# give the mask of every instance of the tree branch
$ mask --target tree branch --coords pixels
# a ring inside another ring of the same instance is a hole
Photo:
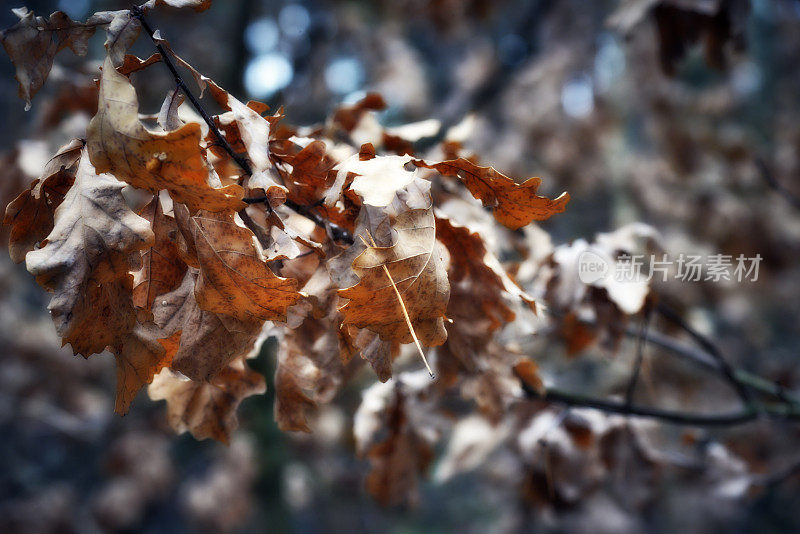
[[[592,397],[551,387],[543,395],[520,380],[523,391],[527,398],[562,404],[568,407],[579,407],[592,408],[607,413],[650,418],[669,423],[705,427],[733,426],[756,420],[761,416],[777,419],[800,422],[800,401],[787,393],[784,388],[757,375],[730,366],[712,342],[693,329],[672,311],[662,306],[660,312],[664,311],[700,344],[703,350],[697,350],[680,344],[671,338],[655,332],[649,332],[644,329],[627,328],[624,334],[638,339],[640,356],[643,343],[651,343],[707,369],[721,374],[738,390],[747,390],[748,400],[741,411],[727,414],[701,414],[636,405],[632,402],[631,385],[636,383],[632,380],[628,385],[626,399],[622,402]],[[759,404],[754,401],[750,390],[757,391],[777,399],[780,404]],[[592,321],[582,321],[591,325]],[[716,353],[708,353],[709,348]]]
[[[172,60],[169,52],[154,38],[154,31],[145,18],[143,10],[138,6],[134,6],[131,10],[132,15],[138,19],[161,55],[164,62],[172,74],[176,84],[186,96],[192,106],[201,116],[217,140],[220,147],[233,159],[246,175],[252,176],[252,169],[247,159],[233,149],[199,101],[188,88]],[[326,229],[335,240],[353,243],[353,238],[348,231],[329,222],[306,206],[302,206],[288,199],[283,203],[288,208],[309,219],[319,226]],[[238,212],[247,227],[262,241],[263,233],[258,225],[246,215],[246,208]],[[268,197],[243,198],[242,200],[249,205],[263,203],[269,206]],[[267,246],[263,241],[262,245]]]
[[[739,381],[736,377],[733,369],[713,342],[690,326],[683,318],[672,310],[661,303],[656,304],[656,311],[663,317],[678,326],[693,338],[717,363],[722,374],[735,390],[738,394],[745,406],[752,406],[754,402],[752,395],[746,385]]]
[[[567,392],[556,388],[549,388],[544,395],[540,395],[534,390],[523,383],[523,389],[527,397],[560,404],[571,407],[579,407],[592,408],[607,413],[650,418],[669,423],[694,426],[732,426],[755,420],[760,414],[754,410],[745,410],[729,414],[698,414],[647,407],[616,401],[596,398],[576,393]]]
[[[646,308],[643,311],[643,315],[640,326],[639,333],[637,337],[637,353],[633,371],[626,392],[626,404],[630,406],[633,405],[634,396],[643,361],[644,349],[646,343],[645,339],[651,314],[649,303],[645,303]]]

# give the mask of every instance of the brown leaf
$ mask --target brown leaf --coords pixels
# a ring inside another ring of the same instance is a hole
[[[244,191],[237,184],[215,189],[208,184],[209,170],[200,147],[201,127],[196,123],[190,123],[175,131],[164,133],[154,133],[145,129],[138,116],[138,99],[135,90],[127,78],[114,69],[111,59],[107,57],[104,64],[101,80],[98,113],[91,121],[87,130],[87,144],[92,162],[100,172],[108,172],[136,187],[155,193],[165,188],[176,201],[184,203],[193,209],[203,209],[211,211],[236,211],[246,206],[241,200]]]
[[[449,286],[442,251],[436,241],[434,217],[431,208],[425,209],[412,209],[399,214],[392,227],[397,236],[393,245],[387,247],[369,246],[352,261],[352,270],[359,279],[357,284],[339,291],[340,296],[349,300],[340,310],[344,317],[344,322],[377,332],[383,340],[410,343],[413,339],[404,317],[403,310],[392,283],[384,269],[384,265],[401,296],[412,324],[420,341],[427,346],[441,345],[445,340],[444,318],[449,296]],[[366,241],[378,238],[364,235]]]
[[[366,480],[367,489],[382,505],[394,505],[417,500],[417,477],[428,467],[433,456],[433,446],[439,435],[440,422],[430,414],[432,403],[425,388],[431,383],[425,372],[415,374],[405,373],[398,376],[395,381],[375,385],[365,391],[361,405],[355,415],[353,431],[358,452],[369,459],[371,469]]]
[[[297,431],[310,433],[311,430],[308,425],[308,419],[312,411],[316,409],[317,405],[303,389],[298,379],[296,370],[291,368],[293,362],[285,360],[280,360],[275,374],[274,382],[276,390],[276,396],[274,408],[274,417],[281,431]]]
[[[355,341],[356,346],[360,347],[360,353],[362,358],[369,362],[371,366],[377,375],[380,382],[387,382],[392,376],[392,369],[393,353],[397,352],[397,345],[380,339],[379,335],[365,329],[360,331]]]
[[[161,344],[167,349],[167,353],[172,359],[171,368],[194,380],[201,381],[210,380],[236,358],[246,355],[251,349],[261,329],[261,323],[242,322],[230,317],[205,311],[197,305],[194,292],[197,274],[190,270],[186,274],[182,283],[177,289],[156,299],[153,308],[154,321],[161,330]]]
[[[173,131],[178,129],[184,124],[178,115],[178,110],[184,99],[183,93],[176,89],[172,89],[167,95],[159,112],[157,122],[166,131]]]
[[[278,121],[279,115],[270,119],[262,117],[257,109],[264,106],[258,103],[252,103],[244,104],[222,88],[215,82],[201,73],[185,60],[173,52],[167,41],[159,38],[158,42],[167,49],[178,63],[189,70],[202,93],[208,88],[212,96],[220,106],[229,111],[216,117],[218,122],[225,134],[226,139],[234,149],[238,150],[237,145],[243,146],[252,165],[253,178],[262,173],[266,173],[271,168],[269,145],[272,135],[273,122]]]
[[[323,317],[307,317],[301,325],[286,332],[280,339],[275,382],[276,395],[274,412],[276,421],[281,430],[311,432],[307,421],[317,405],[329,402],[338,390],[343,380],[344,368],[340,355],[338,335],[330,321]]]
[[[563,193],[557,198],[553,200],[535,194],[541,182],[540,178],[530,178],[520,185],[491,167],[481,167],[464,158],[429,164],[419,160],[414,161],[419,166],[434,169],[443,175],[459,177],[475,198],[481,200],[484,206],[493,208],[496,220],[510,229],[519,229],[534,220],[544,220],[555,214],[563,212],[570,198],[568,193]]]
[[[64,341],[72,344],[73,351],[87,356],[101,351],[117,336],[127,333],[133,326],[135,319],[131,297],[131,266],[136,267],[140,259],[138,251],[152,243],[154,238],[147,221],[139,217],[128,208],[121,193],[124,184],[109,176],[96,174],[84,149],[76,174],[74,183],[55,213],[55,223],[44,247],[30,252],[26,258],[27,267],[41,285],[55,293],[49,306],[57,331]]]
[[[363,114],[372,110],[381,110],[386,108],[386,102],[380,94],[376,93],[369,93],[360,100],[351,106],[343,106],[336,110],[333,117],[333,122],[345,131],[350,132],[356,127]]]
[[[68,46],[77,55],[82,56],[86,54],[88,47],[88,40],[94,33],[97,26],[108,22],[108,20],[100,20],[83,23],[71,20],[64,12],[56,11],[47,18],[34,16],[33,12],[24,7],[12,10],[21,19],[16,25],[0,33],[3,45],[16,68],[16,78],[19,83],[19,96],[26,101],[26,110],[30,108],[32,98],[42,87],[48,76],[57,53]]]
[[[451,262],[449,271],[451,283],[460,283],[469,284],[471,295],[471,313],[479,314],[491,320],[490,332],[515,319],[515,314],[508,305],[515,300],[522,301],[534,311],[536,310],[534,300],[511,279],[495,256],[487,250],[485,243],[479,234],[468,229],[454,224],[449,219],[436,218],[436,237],[446,246],[450,253]]]
[[[153,244],[142,252],[142,268],[134,273],[133,300],[135,306],[143,310],[150,311],[154,301],[157,296],[170,292],[178,286],[184,277],[187,267],[183,262],[175,245],[178,229],[174,219],[164,214],[158,196],[154,196],[152,200],[140,211],[139,215],[150,222],[150,226],[154,236]]]
[[[266,384],[263,376],[247,367],[244,358],[239,358],[226,367],[210,382],[201,382],[183,379],[166,369],[157,375],[147,390],[151,400],[166,400],[168,421],[174,430],[179,433],[189,431],[198,440],[211,438],[227,444],[230,440],[231,435],[238,425],[236,411],[243,398],[266,392]]]
[[[183,262],[194,268],[199,269],[199,264],[197,251],[194,243],[191,216],[187,207],[183,204],[173,202],[173,210],[174,216],[179,232],[176,236],[174,243]]]
[[[329,172],[333,169],[335,162],[327,153],[325,142],[316,140],[297,151],[298,145],[289,141],[281,142],[280,151],[276,151],[273,146],[272,155],[282,164],[291,166],[291,172],[282,173],[284,180],[289,190],[289,196],[292,200],[301,205],[310,205],[316,203],[323,197],[327,184]]]
[[[525,387],[541,395],[545,393],[545,387],[544,383],[539,375],[538,367],[536,363],[528,359],[523,359],[516,363],[513,367],[514,372],[523,383]]]
[[[126,52],[139,36],[141,29],[141,24],[138,18],[132,15],[131,10],[124,10],[116,12],[106,30],[107,36],[105,43],[105,47],[114,65],[118,67],[122,65],[126,59]]]
[[[253,233],[237,225],[232,215],[214,214],[201,212],[192,218],[192,230],[200,264],[201,274],[195,293],[199,305],[206,310],[229,315],[242,321],[259,321],[272,320],[285,321],[287,309],[302,297],[297,290],[297,281],[276,276],[261,256],[253,240]]]
[[[133,73],[144,69],[154,64],[158,63],[163,59],[159,53],[155,53],[145,59],[142,59],[134,55],[130,54],[125,55],[121,65],[117,67],[117,70],[121,75],[128,76]]]
[[[7,206],[3,223],[11,226],[9,249],[11,259],[16,263],[22,262],[28,252],[34,249],[53,229],[55,209],[60,205],[73,182],[84,143],[81,139],[76,139],[61,148],[58,152],[48,163],[39,179],[33,181],[29,189],[23,192]]]
[[[123,416],[128,412],[131,403],[140,389],[147,384],[151,383],[155,375],[170,363],[170,358],[164,348],[156,339],[157,329],[137,324],[131,332],[120,337],[116,341],[114,349],[117,365],[117,391],[115,405],[115,412]]]

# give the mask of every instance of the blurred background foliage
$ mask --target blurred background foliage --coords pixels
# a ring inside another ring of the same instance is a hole
[[[546,195],[568,190],[573,197],[566,213],[544,224],[554,243],[564,243],[641,220],[661,231],[667,251],[763,255],[761,281],[747,286],[672,283],[658,288],[664,299],[687,314],[697,328],[717,340],[734,362],[791,386],[798,384],[797,349],[800,345],[800,179],[800,2],[789,0],[560,0],[466,0],[304,1],[218,0],[203,14],[163,10],[149,20],[184,58],[235,94],[284,107],[290,124],[324,122],[338,103],[354,103],[368,91],[382,92],[389,106],[376,117],[385,127],[432,118],[447,126],[472,122],[463,145],[511,176],[543,176]],[[239,432],[229,447],[170,433],[162,407],[141,395],[126,418],[113,416],[113,358],[79,359],[60,349],[46,310],[47,297],[24,270],[2,255],[0,272],[0,532],[149,532],[368,531],[405,532],[514,530],[541,531],[673,532],[679,528],[718,532],[793,531],[800,529],[798,485],[791,481],[746,500],[746,505],[691,506],[678,498],[686,482],[675,476],[652,487],[653,499],[633,505],[597,505],[597,500],[539,506],[534,500],[498,489],[491,471],[460,475],[443,483],[423,482],[416,507],[381,509],[362,490],[366,463],[354,455],[350,429],[361,391],[375,379],[368,373],[340,393],[336,406],[323,408],[312,436],[280,433],[272,419],[273,392],[244,401]],[[5,153],[0,192],[5,203],[22,189],[57,145],[87,124],[88,115],[70,115],[103,57],[103,38],[94,38],[89,62],[65,52],[30,112],[23,112],[10,60],[0,60],[0,104],[4,118],[0,141]],[[781,465],[800,444],[797,427],[757,423],[725,435],[725,445],[763,472]],[[556,335],[532,356],[560,360],[549,368],[557,376],[569,364],[572,383],[595,381],[608,356],[590,354],[567,362]],[[98,10],[126,8],[126,2],[92,0],[24,1],[38,15],[60,9],[79,20]],[[133,77],[145,109],[155,112],[172,82],[164,69]],[[685,377],[681,387],[665,395],[687,396],[708,407],[720,393]],[[274,344],[267,343],[252,367],[270,378],[274,371]],[[3,2],[0,24],[5,29],[17,20],[9,10],[22,2]],[[131,51],[144,58],[152,52],[148,39],[140,39]]]

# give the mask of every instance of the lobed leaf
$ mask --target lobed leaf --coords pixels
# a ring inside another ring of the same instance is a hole
[[[434,169],[443,175],[458,177],[477,200],[481,200],[484,206],[492,208],[497,221],[513,230],[523,227],[535,220],[545,220],[555,214],[563,212],[570,198],[566,192],[553,200],[536,194],[541,182],[541,178],[533,177],[520,184],[490,167],[481,167],[464,158],[459,158],[430,164],[420,160],[414,162],[419,166]]]
[[[147,222],[129,209],[121,193],[124,184],[109,176],[95,173],[84,148],[73,185],[55,212],[54,227],[46,239],[47,243],[43,248],[29,252],[26,258],[27,269],[43,287],[55,292],[49,306],[57,331],[64,341],[71,344],[74,352],[87,356],[101,351],[119,335],[128,332],[136,321],[131,296],[131,276],[128,270],[140,262],[139,251],[153,242],[154,237]]]
[[[132,186],[155,193],[165,188],[175,200],[186,204],[194,210],[203,209],[210,211],[235,211],[246,206],[241,200],[244,190],[236,184],[214,189],[208,184],[209,170],[200,146],[201,129],[198,123],[188,123],[177,130],[165,133],[149,132],[138,118],[139,108],[136,92],[128,79],[116,71],[110,57],[106,57],[100,84],[98,112],[89,124],[87,131],[87,146],[92,162],[99,172],[109,172]]]

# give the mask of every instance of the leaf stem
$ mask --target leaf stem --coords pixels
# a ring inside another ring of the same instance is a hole
[[[383,269],[397,297],[407,325],[420,356],[432,379],[436,377],[429,365],[420,343],[417,337],[402,297],[388,269],[385,264],[382,264]],[[378,247],[370,234],[368,233],[372,247]],[[364,239],[363,236],[359,236],[362,241],[365,245],[370,246]]]

